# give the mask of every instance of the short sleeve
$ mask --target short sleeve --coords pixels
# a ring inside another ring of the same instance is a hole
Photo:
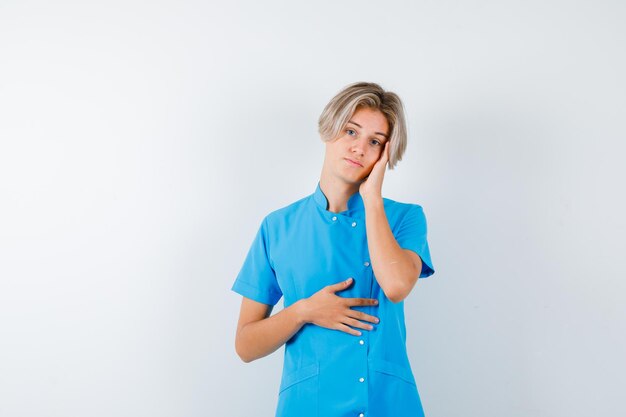
[[[239,273],[235,280],[231,290],[256,301],[270,305],[275,305],[283,295],[276,278],[275,272],[270,263],[269,252],[268,226],[266,217],[263,221],[254,239]]]
[[[395,235],[396,240],[402,249],[408,249],[413,251],[419,255],[422,261],[422,270],[419,278],[429,277],[435,273],[430,255],[429,246],[427,240],[427,227],[425,215],[421,206],[412,204],[409,209],[401,220],[397,231]]]

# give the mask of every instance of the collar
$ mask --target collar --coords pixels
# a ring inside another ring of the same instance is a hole
[[[358,191],[349,198],[347,205],[347,210],[340,213],[341,214],[345,214],[349,216],[354,216],[355,213],[363,211],[364,207],[362,197]],[[319,180],[313,196],[315,202],[323,211],[327,211],[328,205],[328,201],[325,195],[321,190]],[[327,212],[330,214],[334,214],[335,213]]]

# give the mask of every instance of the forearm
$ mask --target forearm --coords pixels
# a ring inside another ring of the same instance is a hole
[[[380,286],[391,301],[398,302],[404,299],[410,292],[417,280],[417,271],[411,257],[398,244],[390,228],[385,212],[382,197],[365,202],[366,220],[366,231],[371,264],[376,278]]]
[[[292,337],[306,322],[302,309],[302,299],[275,314],[267,318],[249,323],[240,329],[236,337],[236,350],[238,354],[244,362],[250,362],[268,355],[275,351]]]

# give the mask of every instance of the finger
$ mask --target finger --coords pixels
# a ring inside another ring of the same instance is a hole
[[[343,331],[352,335],[357,336],[361,336],[361,332],[353,329],[348,326],[343,324],[340,324],[337,326],[337,330]]]
[[[376,165],[380,168],[378,169],[383,169],[386,164],[388,161],[388,148],[386,144],[385,143],[385,147],[381,153],[381,155],[380,155]]]
[[[375,305],[379,304],[377,299],[363,298],[348,298],[349,301],[348,305],[353,306],[368,306]]]
[[[350,326],[367,330],[372,330],[373,326],[367,323],[364,323],[358,320],[350,318],[346,318],[343,323]]]
[[[334,284],[332,284],[325,287],[331,292],[335,292],[343,290],[349,287],[349,286],[352,282],[352,278],[348,278],[347,280]]]
[[[379,164],[383,164],[385,162],[386,158],[386,144],[385,147],[381,153],[379,157],[379,160],[377,161]]]
[[[362,312],[361,311],[349,309],[349,312],[346,314],[350,317],[358,319],[362,321],[367,321],[378,324],[380,320],[376,317]]]

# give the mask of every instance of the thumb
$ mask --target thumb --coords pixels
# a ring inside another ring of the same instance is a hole
[[[330,285],[327,287],[330,291],[335,292],[340,291],[345,289],[351,284],[353,280],[352,278],[348,278],[347,280],[334,284]]]

